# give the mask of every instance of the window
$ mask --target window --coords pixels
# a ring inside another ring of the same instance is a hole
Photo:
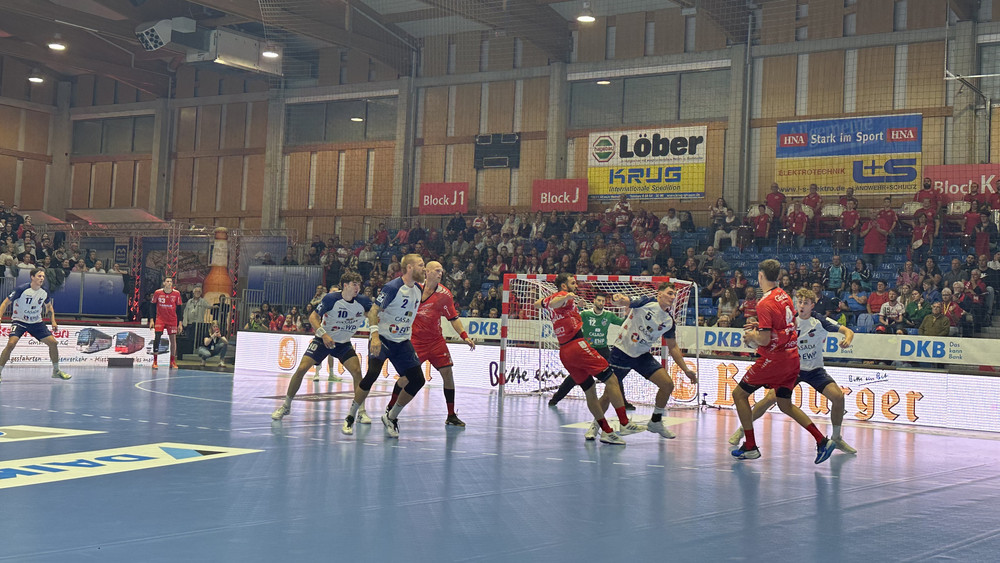
[[[678,89],[680,74],[664,75],[632,78],[625,81],[624,90],[624,123],[652,123],[678,119]]]
[[[798,4],[796,7],[796,20],[802,20],[808,17],[809,10],[809,6],[806,2],[805,4]]]
[[[369,140],[393,140],[396,135],[397,98],[377,98],[366,100],[352,100],[288,105],[286,112],[286,144],[291,145],[354,142]]]
[[[894,25],[893,30],[896,31],[905,31],[907,28],[907,0],[898,0],[894,3],[893,18]]]
[[[72,155],[77,156],[113,155],[152,152],[154,121],[154,116],[139,116],[134,117],[73,121]]]
[[[843,32],[843,36],[847,37],[856,35],[856,13],[851,13],[844,16]]]
[[[615,60],[615,55],[616,31],[616,26],[606,26],[606,60]]]
[[[684,49],[685,52],[695,52],[695,41],[696,23],[695,16],[689,16],[685,18],[685,26]]]
[[[576,82],[571,84],[571,97],[570,120],[571,126],[579,128],[609,125],[617,125],[622,123],[623,86],[624,80],[612,80],[610,85],[599,85],[593,82]]]
[[[686,120],[724,118],[728,115],[728,107],[730,96],[730,71],[726,69],[711,71],[686,73],[681,76],[680,101],[680,120]]]
[[[795,31],[795,41],[804,41],[808,39],[808,26],[798,26]]]
[[[989,75],[980,79],[980,87],[983,93],[994,99],[1000,99],[1000,44],[987,44],[980,47],[979,65],[979,70],[978,74]],[[956,91],[960,84],[954,82]]]

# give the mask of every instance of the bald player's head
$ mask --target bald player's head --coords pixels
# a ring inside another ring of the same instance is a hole
[[[442,264],[437,261],[430,261],[425,266],[426,283],[433,285],[440,283],[444,274],[444,270]]]

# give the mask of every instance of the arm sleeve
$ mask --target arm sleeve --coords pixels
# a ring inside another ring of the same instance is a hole
[[[365,296],[358,296],[356,299],[362,306],[366,314],[370,310],[373,304],[371,299]]]
[[[663,338],[668,339],[675,339],[676,337],[676,323],[673,323],[669,330],[668,330],[663,334]]]
[[[820,321],[821,325],[826,331],[830,333],[834,333],[838,332],[841,325],[832,319],[824,315],[820,315],[814,312],[813,314],[814,318],[816,318]]]
[[[756,308],[756,314],[758,321],[758,330],[772,330],[773,324],[774,309],[775,305],[773,304],[764,303],[762,308],[760,301],[758,302]]]
[[[448,294],[444,294],[442,297],[442,310],[443,314],[447,320],[452,321],[456,320],[459,316],[458,312],[456,309],[452,296]]]
[[[342,298],[340,291],[335,293],[329,293],[324,296],[318,305],[315,311],[320,318],[322,319],[325,313],[331,311],[337,301]]]
[[[633,299],[630,303],[629,307],[635,309],[643,306],[654,301],[655,297],[647,296],[636,299]]]
[[[399,286],[395,281],[390,282],[383,287],[379,294],[375,304],[382,310],[384,310],[388,304],[392,302],[398,292]]]
[[[609,317],[611,324],[615,325],[620,326],[624,323],[624,319],[612,313],[609,313]]]
[[[9,294],[7,298],[13,303],[15,301],[20,298],[20,297],[26,288],[22,286],[18,286]]]

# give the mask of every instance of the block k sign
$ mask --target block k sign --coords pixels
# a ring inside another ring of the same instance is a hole
[[[587,211],[589,185],[587,179],[561,179],[559,180],[534,180],[532,188],[533,193],[532,200],[532,211]]]

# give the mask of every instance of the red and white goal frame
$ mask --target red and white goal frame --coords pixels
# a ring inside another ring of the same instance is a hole
[[[534,301],[558,290],[554,284],[556,274],[505,274],[503,281],[500,351],[498,382],[501,398],[506,394],[536,394],[554,392],[568,374],[559,360],[558,343],[553,334],[551,323],[539,308],[534,307]],[[677,327],[687,326],[694,330],[677,331],[678,346],[694,353],[692,368],[700,363],[700,333],[698,327],[698,285],[692,282],[663,276],[576,275],[578,285],[576,305],[582,308],[591,307],[595,295],[621,293],[632,299],[655,295],[660,284],[666,282],[674,284],[678,292],[672,311]],[[700,395],[697,384],[691,384],[659,345],[651,351],[658,356],[674,381],[675,388],[671,404],[696,406]],[[625,380],[625,396],[631,403],[653,404],[657,387],[634,373]],[[612,347],[619,328],[613,325],[608,335],[608,345]],[[606,305],[605,309],[624,317],[625,309]],[[694,313],[692,323],[688,322],[688,309],[693,303]],[[576,386],[570,396],[583,397],[582,391]]]

